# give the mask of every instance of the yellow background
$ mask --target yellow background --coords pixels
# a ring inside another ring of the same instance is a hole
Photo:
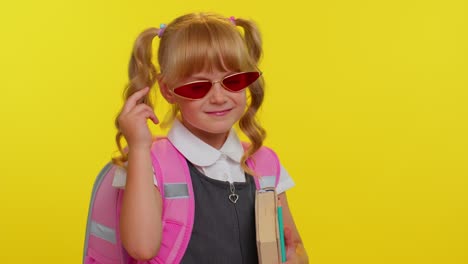
[[[115,150],[113,119],[121,104],[121,92],[126,80],[127,63],[134,39],[144,28],[159,25],[189,11],[215,11],[228,16],[251,18],[258,22],[264,37],[264,58],[261,65],[267,84],[266,102],[260,116],[269,133],[266,144],[275,149],[298,185],[289,192],[290,203],[312,263],[444,263],[455,264],[468,263],[468,91],[468,3],[463,0],[334,1],[330,0],[308,1],[145,1],[141,0],[113,1],[32,1],[3,1],[0,5],[0,74],[1,78],[0,115],[0,167],[1,171],[0,212],[0,263],[80,263],[89,200],[94,178]]]

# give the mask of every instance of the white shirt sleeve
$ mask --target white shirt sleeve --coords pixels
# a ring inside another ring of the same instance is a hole
[[[115,169],[112,185],[113,187],[123,189],[125,188],[126,180],[126,176],[127,174],[125,169],[119,166]]]
[[[280,194],[290,189],[295,186],[295,184],[291,177],[284,167],[281,164],[280,167],[280,177],[279,182],[276,188],[277,195],[278,194]]]
[[[154,184],[157,188],[158,186],[158,184],[155,172],[153,167],[152,166],[153,172],[153,174]]]

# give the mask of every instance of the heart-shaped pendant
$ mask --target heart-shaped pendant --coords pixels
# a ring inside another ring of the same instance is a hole
[[[233,203],[235,204],[237,201],[239,197],[237,194],[233,193],[229,195],[229,200]]]

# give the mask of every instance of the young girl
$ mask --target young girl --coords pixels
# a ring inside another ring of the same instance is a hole
[[[185,158],[189,166],[195,197],[195,212],[193,228],[188,245],[180,263],[258,263],[255,233],[255,216],[254,211],[255,193],[254,174],[245,162],[262,146],[266,133],[254,117],[262,103],[264,95],[264,85],[261,72],[257,66],[262,53],[260,33],[252,21],[232,17],[228,18],[210,13],[198,13],[181,16],[167,25],[162,24],[160,28],[150,28],[141,33],[136,40],[129,67],[130,82],[125,92],[126,101],[116,121],[118,132],[117,143],[122,156],[113,161],[120,164],[127,162],[127,177],[120,215],[120,236],[123,246],[132,258],[150,263],[158,254],[162,240],[162,199],[158,183],[155,179],[151,155],[153,139],[147,124],[148,118],[155,124],[159,123],[150,100],[150,91],[157,81],[161,93],[167,102],[172,105],[171,115],[165,122],[173,124],[168,134],[168,140]],[[283,208],[288,263],[307,263],[307,255],[289,209],[285,191],[290,189],[294,184],[288,173],[282,167],[277,192]],[[249,147],[245,152],[233,126],[237,124],[250,141]],[[157,59],[159,67],[152,63],[152,43],[156,36],[160,40]],[[128,151],[123,152],[119,141],[123,135],[128,144]],[[229,203],[236,203],[237,220],[233,222],[232,207]]]

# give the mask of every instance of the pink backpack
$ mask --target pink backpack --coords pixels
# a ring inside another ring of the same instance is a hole
[[[191,179],[187,163],[185,159],[166,138],[154,141],[151,152],[153,166],[163,201],[162,216],[163,238],[158,255],[148,261],[136,261],[128,255],[121,244],[119,233],[119,218],[121,201],[124,190],[111,186],[117,171],[123,169],[109,162],[101,171],[95,181],[90,203],[85,239],[83,262],[85,264],[176,264],[180,262],[186,250],[192,232],[195,208],[193,191]],[[270,149],[266,147],[262,147],[247,161],[247,165],[261,177],[255,179],[256,189],[276,187],[279,181],[280,167],[276,154]],[[243,143],[244,148],[248,147],[247,143]]]

